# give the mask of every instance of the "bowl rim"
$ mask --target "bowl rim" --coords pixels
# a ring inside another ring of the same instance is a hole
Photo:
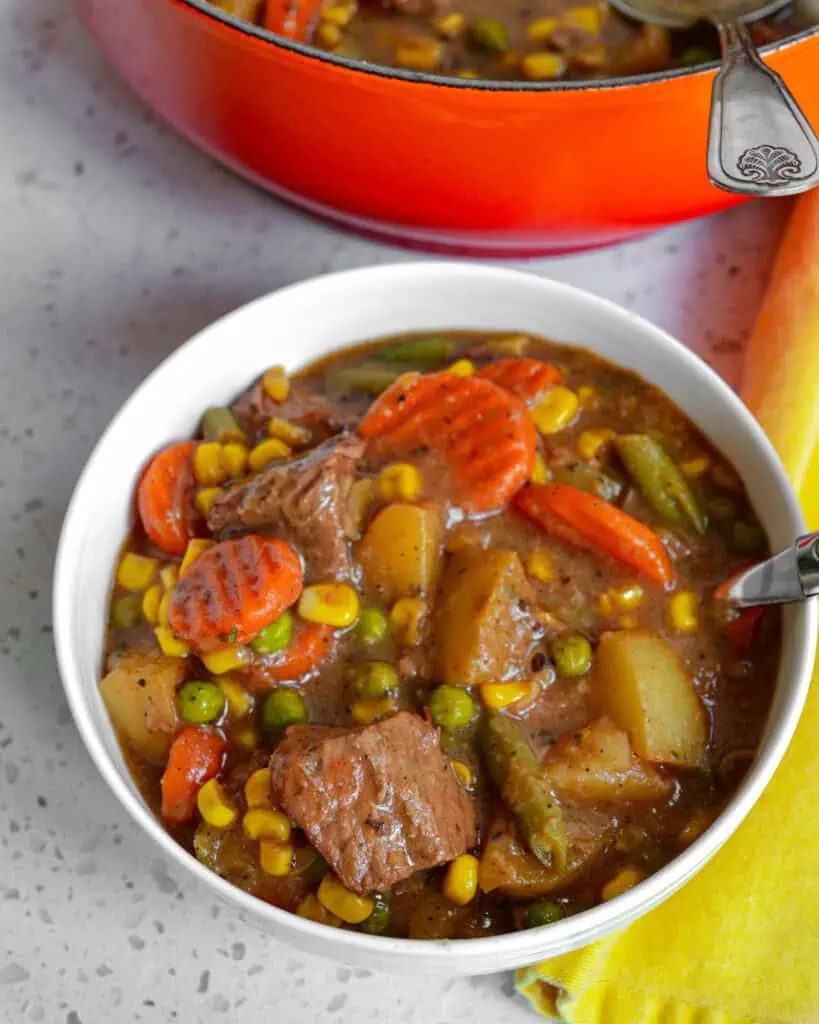
[[[580,288],[523,271],[459,261],[430,260],[359,268],[325,274],[275,290],[232,311],[196,333],[161,362],[128,397],[103,432],[82,470],[66,511],[57,549],[53,586],[54,642],[60,676],[74,720],[93,762],[129,815],[168,857],[241,912],[265,922],[279,939],[293,932],[304,937],[304,945],[333,955],[336,951],[402,962],[406,971],[422,967],[433,952],[463,973],[480,973],[518,966],[593,942],[658,905],[690,879],[721,848],[749,813],[777,768],[796,728],[810,685],[819,619],[819,609],[813,601],[797,607],[794,624],[796,685],[787,693],[780,723],[762,759],[757,759],[718,818],[693,844],[637,886],[614,899],[544,927],[482,938],[446,940],[418,940],[367,935],[360,932],[332,929],[265,902],[221,878],[181,847],[128,784],[109,754],[85,696],[69,616],[77,589],[72,565],[86,526],[80,515],[87,491],[97,491],[97,462],[101,462],[110,437],[120,423],[176,362],[185,361],[202,342],[258,307],[311,291],[324,284],[370,278],[370,286],[392,287],[407,275],[428,274],[436,288],[445,287],[447,276],[468,274],[477,280],[537,283],[547,302],[550,294],[563,296],[651,336],[678,365],[683,362],[692,373],[710,377],[713,388],[754,443],[758,460],[767,462],[781,484],[779,497],[800,533],[806,530],[798,499],[775,450],[753,416],[725,381],[689,348],[641,316]]]
[[[299,41],[293,40],[260,26],[254,25],[217,7],[208,0],[176,0],[201,15],[230,28],[250,38],[310,58],[318,63],[328,64],[361,74],[419,84],[441,86],[445,88],[500,93],[545,93],[603,92],[613,89],[617,90],[691,77],[714,70],[721,62],[717,60],[689,68],[673,68],[630,76],[614,76],[598,80],[589,80],[550,82],[535,82],[508,80],[463,79],[439,74],[406,70],[339,55]],[[819,32],[819,23],[793,34],[759,47],[759,52],[765,55],[786,49]]]

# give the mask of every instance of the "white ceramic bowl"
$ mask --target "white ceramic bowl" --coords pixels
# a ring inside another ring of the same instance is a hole
[[[444,974],[480,974],[519,966],[593,942],[651,909],[691,878],[731,835],[759,797],[786,749],[805,700],[814,656],[817,619],[815,605],[803,605],[785,610],[783,654],[772,711],[758,758],[724,813],[696,843],[657,873],[619,898],[545,928],[468,941],[417,941],[375,937],[327,928],[267,905],[217,877],[174,842],[143,801],[126,768],[97,688],[112,571],[131,520],[134,489],[141,467],[151,453],[171,441],[192,436],[204,408],[230,400],[267,366],[280,362],[292,369],[347,344],[402,331],[451,328],[525,331],[582,346],[635,371],[667,393],[739,470],[775,549],[786,546],[805,528],[798,503],[776,454],[752,416],[733,393],[700,359],[659,329],[608,302],[563,285],[522,273],[476,265],[429,262],[359,270],[322,277],[269,295],[220,320],[176,351],[137,389],[101,438],[78,484],[66,516],[57,559],[54,593],[55,640],[61,673],[74,717],[94,762],[128,812],[175,863],[282,940],[309,951],[378,970]]]

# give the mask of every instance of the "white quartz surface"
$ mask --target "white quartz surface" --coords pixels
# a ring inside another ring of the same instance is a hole
[[[302,955],[249,928],[178,870],[167,866],[124,813],[98,777],[71,722],[54,664],[50,619],[50,576],[61,519],[75,479],[95,440],[126,395],[173,348],[215,317],[273,288],[326,270],[416,257],[335,232],[272,200],[223,170],[166,129],[114,76],[61,0],[0,0],[0,595],[0,1020],[5,1024],[129,1024],[133,1022],[396,1022],[509,1024],[535,1019],[512,991],[511,976],[452,981],[393,979]],[[521,264],[534,272],[578,284],[636,309],[679,335],[733,381],[787,208],[773,204],[744,208],[615,249],[586,256]]]

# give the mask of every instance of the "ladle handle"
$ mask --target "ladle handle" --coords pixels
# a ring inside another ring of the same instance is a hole
[[[739,20],[718,24],[722,47],[722,66],[713,84],[708,147],[708,174],[713,183],[724,190],[754,196],[780,196],[802,192],[819,183],[819,143],[810,125],[780,76],[765,65],[759,57],[747,26]]]

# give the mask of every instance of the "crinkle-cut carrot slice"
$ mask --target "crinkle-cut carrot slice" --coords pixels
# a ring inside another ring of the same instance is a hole
[[[289,647],[282,651],[268,655],[255,654],[251,662],[236,674],[251,692],[263,692],[282,682],[298,682],[314,672],[332,656],[335,643],[335,632],[330,626],[297,620],[292,641]]]
[[[201,554],[180,577],[172,592],[168,609],[169,624],[175,635],[188,643],[199,652],[211,651],[225,646],[245,643],[299,599],[302,589],[302,566],[298,553],[281,539],[251,534],[218,543]]]
[[[196,532],[197,515],[194,506],[195,481],[192,464],[195,443],[188,441],[174,444],[157,453],[150,462],[138,485],[137,502],[140,519],[147,535],[153,543],[170,555],[180,555],[184,553],[188,541]]]
[[[477,376],[491,381],[500,387],[516,395],[528,404],[533,404],[550,388],[559,383],[562,376],[558,368],[551,364],[536,359],[520,357],[502,360],[492,363],[478,371]]]
[[[438,458],[446,469],[451,500],[469,514],[487,513],[503,507],[522,484],[531,476],[535,455],[535,431],[523,401],[489,381],[475,376],[466,377],[446,372],[401,377],[375,401],[359,425],[359,434],[369,442],[368,450],[376,456],[408,455],[419,452]]]

